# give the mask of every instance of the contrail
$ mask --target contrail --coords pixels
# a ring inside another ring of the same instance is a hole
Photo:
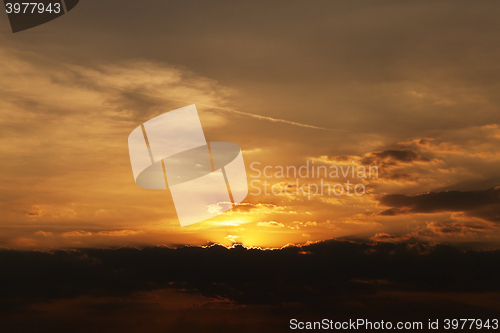
[[[129,90],[116,87],[112,87],[114,88],[123,91],[131,92],[139,94],[150,97],[158,98],[166,100],[171,100],[208,107],[218,109],[229,112],[246,116],[262,120],[265,120],[273,122],[277,122],[291,125],[306,128],[328,131],[333,132],[337,131],[350,132],[350,131],[342,129],[334,129],[317,126],[295,122],[284,119],[275,118],[266,116],[263,116],[251,113],[237,110],[225,107],[216,106],[208,104],[198,102],[179,99],[167,97],[148,94],[134,90]]]
[[[274,117],[263,116],[246,112],[236,110],[228,108],[210,105],[202,103],[197,103],[197,104],[226,111],[247,116],[252,117],[257,119],[266,120],[274,122],[278,122],[287,124],[301,127],[321,130],[330,131],[344,131],[340,129],[333,129],[322,127],[306,124],[291,121],[283,119],[273,118]]]

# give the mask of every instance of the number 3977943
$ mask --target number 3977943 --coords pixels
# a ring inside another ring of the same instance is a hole
[[[41,3],[21,3],[17,2],[15,3],[6,3],[6,12],[9,14],[33,14],[40,13],[38,14],[48,13],[52,13],[57,14],[61,13],[61,3],[51,3],[47,4]]]

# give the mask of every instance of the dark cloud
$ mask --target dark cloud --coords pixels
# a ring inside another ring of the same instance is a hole
[[[488,237],[488,234],[491,233],[495,226],[488,222],[480,221],[469,221],[448,220],[440,222],[427,222],[425,226],[421,226],[414,229],[409,233],[387,234],[389,233],[376,233],[374,237],[369,238],[374,241],[389,242],[404,242],[410,244],[425,240],[429,240],[446,237],[462,237],[468,235],[480,235]],[[384,211],[379,215],[391,215],[391,212]],[[468,246],[472,245],[470,242]]]
[[[300,247],[288,247],[278,250],[247,249],[241,246],[230,249],[217,245],[206,248],[186,247],[175,249],[161,247],[140,249],[132,248],[108,249],[94,249],[47,252],[0,251],[0,260],[3,272],[0,278],[2,289],[0,300],[3,310],[11,310],[36,301],[73,298],[84,295],[123,297],[135,292],[169,288],[216,299],[225,299],[238,304],[279,304],[283,303],[318,304],[335,302],[352,294],[372,294],[381,290],[404,291],[412,290],[427,291],[495,291],[500,289],[494,270],[500,258],[500,251],[460,251],[448,245],[431,246],[418,244],[367,243],[331,240]],[[383,284],[360,283],[359,281],[382,281]]]
[[[428,224],[427,228],[438,234],[466,234],[484,232],[490,231],[493,228],[485,223],[473,222],[466,222],[462,223],[456,222],[437,222]]]
[[[402,163],[412,163],[417,161],[426,162],[430,161],[428,158],[421,156],[413,150],[405,149],[399,150],[388,150],[377,152],[370,153],[370,154],[362,159],[361,163],[367,165],[377,165],[390,166]]]
[[[441,192],[432,192],[416,195],[391,194],[384,196],[379,200],[382,205],[392,207],[379,213],[386,216],[410,213],[427,213],[450,212],[465,212],[470,216],[479,217],[491,221],[500,221],[500,186],[486,190],[478,191],[461,191],[453,190]]]
[[[398,181],[405,182],[405,181],[407,182],[416,181],[416,177],[404,172],[402,172],[400,173],[389,174],[387,177],[387,178]]]
[[[370,238],[371,240],[379,242],[385,242],[390,241],[399,242],[407,240],[410,238],[412,238],[407,235],[393,235],[385,233],[377,233],[375,236]]]

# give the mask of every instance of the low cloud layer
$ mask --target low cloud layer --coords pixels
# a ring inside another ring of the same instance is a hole
[[[278,304],[291,302],[318,304],[336,302],[353,293],[370,295],[380,291],[474,292],[498,291],[500,287],[494,270],[500,258],[500,251],[462,251],[447,245],[368,243],[331,240],[300,247],[288,247],[276,250],[247,249],[239,245],[229,249],[219,245],[207,247],[151,248],[90,249],[74,251],[38,252],[0,251],[0,260],[3,273],[0,278],[3,291],[0,300],[3,310],[25,306],[33,302],[57,299],[69,299],[87,295],[98,297],[123,297],[136,292],[170,288],[215,299],[221,299],[239,304]]]

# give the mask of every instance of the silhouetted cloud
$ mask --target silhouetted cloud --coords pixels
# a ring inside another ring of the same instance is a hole
[[[353,294],[370,294],[381,290],[414,291],[494,291],[500,289],[496,274],[492,274],[500,258],[500,251],[461,251],[447,245],[373,243],[330,240],[299,247],[287,247],[275,250],[248,249],[238,245],[229,249],[223,246],[170,248],[160,247],[140,249],[133,248],[73,250],[49,252],[29,252],[6,250],[0,252],[0,262],[3,272],[0,278],[3,292],[0,297],[2,308],[6,310],[43,300],[73,298],[84,295],[99,296],[127,296],[134,292],[169,288],[200,294],[205,297],[228,300],[237,304],[278,304],[290,302],[318,304],[334,302],[340,298]],[[365,282],[384,280],[383,284]],[[380,235],[379,240],[383,240],[384,235]]]
[[[478,191],[457,191],[457,190],[438,192],[431,192],[415,195],[392,194],[384,196],[380,200],[380,204],[391,207],[378,213],[380,215],[391,216],[412,213],[427,213],[450,212],[464,212],[469,216],[473,216],[496,222],[500,220],[500,186],[486,190]]]

